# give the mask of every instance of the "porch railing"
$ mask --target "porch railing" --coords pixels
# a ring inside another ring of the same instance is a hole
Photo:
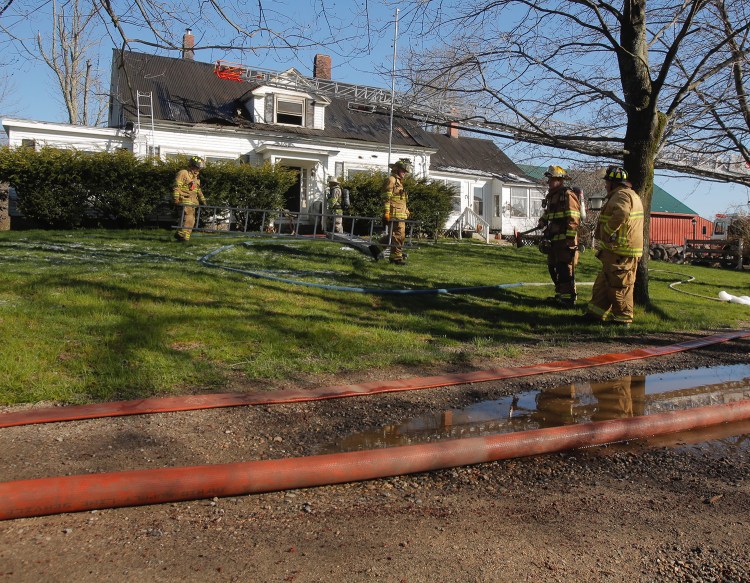
[[[325,228],[336,216],[329,213],[295,212],[279,209],[261,209],[203,205],[196,207],[195,226],[190,230],[198,232],[236,234],[259,233],[273,233],[283,235],[305,237],[323,235],[333,238],[332,235],[343,235],[351,242],[361,241],[369,244],[376,243],[384,247],[386,258],[391,244],[391,232],[390,225],[383,227],[381,218],[350,215],[341,215],[344,232],[339,234],[333,233]],[[415,227],[419,225],[420,221],[406,220],[406,237],[405,246],[411,246]],[[184,206],[182,207],[178,224],[172,228],[179,229],[184,226]],[[301,235],[302,226],[309,232]]]
[[[471,208],[467,207],[450,227],[447,232],[455,232],[458,238],[462,239],[464,232],[475,232],[484,238],[487,243],[489,243],[489,235],[490,224],[480,216],[474,212]]]

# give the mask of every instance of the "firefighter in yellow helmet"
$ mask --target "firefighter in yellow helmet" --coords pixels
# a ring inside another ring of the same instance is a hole
[[[412,171],[411,162],[407,159],[400,159],[391,166],[391,174],[385,181],[383,189],[384,212],[383,219],[385,224],[390,226],[390,239],[392,248],[390,256],[390,262],[397,265],[405,265],[406,259],[403,250],[406,230],[405,221],[409,218],[410,213],[407,207],[408,195],[403,186],[403,181],[406,175]]]
[[[633,190],[626,171],[620,167],[610,166],[605,172],[604,179],[607,192],[601,211],[595,233],[598,248],[597,257],[602,263],[601,269],[595,281],[587,311],[586,318],[628,326],[633,321],[634,311],[633,293],[639,259],[643,253],[643,235],[644,213],[642,202],[639,195]]]
[[[539,248],[547,254],[548,269],[555,287],[554,302],[565,307],[573,308],[577,297],[575,277],[575,268],[579,260],[578,243],[578,229],[581,218],[581,209],[579,197],[574,191],[564,185],[569,178],[567,173],[561,166],[551,165],[544,174],[548,183],[548,190],[545,200],[545,209],[539,221],[539,227],[543,228],[543,240]]]
[[[202,191],[199,176],[200,170],[205,167],[204,160],[198,156],[192,156],[189,160],[187,169],[182,169],[176,174],[173,193],[173,201],[181,212],[182,218],[181,224],[175,234],[175,238],[179,241],[188,241],[196,221],[196,206],[205,205],[206,201]]]

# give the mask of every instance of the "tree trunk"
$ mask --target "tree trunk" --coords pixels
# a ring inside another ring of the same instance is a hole
[[[624,158],[624,165],[635,190],[641,197],[644,209],[644,251],[638,268],[634,296],[635,303],[646,306],[649,302],[648,277],[648,271],[650,239],[650,212],[653,192],[654,162],[656,154],[666,123],[666,116],[659,112],[652,112],[650,108],[643,112],[635,112],[629,117],[625,143],[626,154]]]
[[[650,233],[650,212],[653,189],[654,162],[666,124],[666,116],[657,110],[659,88],[652,84],[648,62],[648,48],[646,40],[646,0],[625,0],[624,5],[620,40],[622,50],[618,51],[618,60],[626,105],[627,125],[624,146],[624,167],[635,190],[641,197],[644,209],[644,253],[638,268],[634,296],[635,302],[641,306],[649,303],[648,282],[648,268]]]

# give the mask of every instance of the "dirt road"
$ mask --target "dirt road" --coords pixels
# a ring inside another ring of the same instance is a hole
[[[258,495],[20,519],[0,523],[0,581],[292,581],[296,582],[359,581],[417,582],[482,581],[750,581],[750,449],[748,436],[694,443],[681,434],[667,447],[664,442],[611,446],[351,484]],[[320,453],[356,432],[537,387],[724,364],[747,363],[750,341],[744,339],[681,354],[553,375],[408,393],[280,406],[245,407],[0,429],[3,480],[131,469],[266,459]],[[529,346],[512,362],[477,363],[476,368],[531,364],[683,341],[692,335],[666,336],[654,339],[626,338],[614,343],[547,347]],[[456,370],[415,370],[375,371],[353,378],[306,379],[308,387],[451,372]],[[257,390],[261,387],[238,380],[232,390]]]

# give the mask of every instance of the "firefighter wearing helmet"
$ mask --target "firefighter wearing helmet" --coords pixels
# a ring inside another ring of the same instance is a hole
[[[543,238],[539,249],[547,253],[548,270],[555,287],[555,295],[551,300],[560,305],[570,308],[574,307],[577,296],[575,277],[575,268],[579,260],[578,243],[578,229],[581,218],[581,208],[579,196],[564,184],[569,178],[567,172],[560,166],[550,165],[544,175],[547,179],[548,189],[544,204],[545,209],[539,221],[539,227],[543,229]]]
[[[391,166],[391,173],[384,183],[383,192],[384,210],[383,221],[389,227],[391,247],[390,262],[397,265],[403,265],[407,262],[403,249],[406,230],[405,221],[409,218],[410,213],[407,207],[408,193],[404,190],[403,181],[406,175],[412,171],[411,162],[407,159],[400,159]],[[388,235],[381,242],[387,242]],[[372,254],[376,255],[375,250],[371,248]]]
[[[176,240],[184,242],[188,241],[196,221],[196,206],[205,205],[206,201],[202,191],[199,176],[200,170],[205,167],[204,160],[198,156],[192,156],[188,162],[188,168],[179,170],[175,179],[173,194],[173,203],[182,209],[181,215],[182,219],[175,235]]]
[[[640,196],[633,190],[626,171],[621,167],[611,166],[605,171],[604,178],[607,193],[601,211],[595,233],[598,248],[597,257],[601,262],[601,269],[595,281],[587,311],[586,317],[597,321],[625,325],[632,323],[634,314],[633,294],[639,260],[643,253],[643,235],[644,211]]]

